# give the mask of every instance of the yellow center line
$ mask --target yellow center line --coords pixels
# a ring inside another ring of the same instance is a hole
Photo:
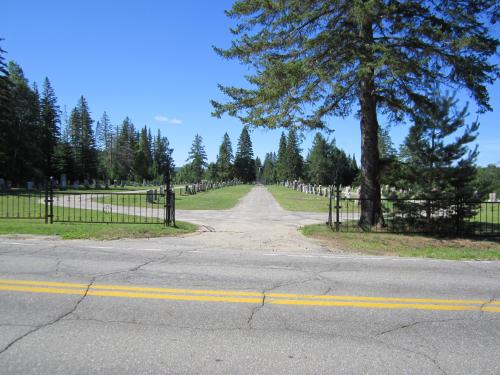
[[[261,303],[265,294],[257,292],[245,292],[210,290],[198,290],[142,287],[109,285],[93,285],[87,290],[88,285],[84,284],[41,281],[19,280],[0,280],[0,291],[79,295],[86,294],[90,296],[136,298],[166,300],[198,301],[244,303]],[[455,311],[475,311],[500,312],[499,301],[471,300],[457,300],[410,298],[348,296],[332,296],[282,293],[267,293],[266,298],[266,303],[278,305],[291,305],[333,307],[347,307],[389,309],[409,309]]]

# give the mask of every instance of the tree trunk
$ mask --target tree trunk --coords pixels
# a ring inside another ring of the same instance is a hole
[[[367,73],[362,76],[360,80],[360,98],[359,96],[361,111],[361,177],[362,177],[360,194],[361,202],[361,215],[359,219],[359,225],[364,229],[368,229],[378,224],[383,224],[383,219],[381,205],[381,196],[379,178],[380,168],[378,144],[378,136],[377,103],[375,93],[374,72],[371,66],[372,58],[369,48],[362,57],[361,65],[365,68],[369,68]],[[368,45],[373,44],[373,34],[371,22],[365,22],[362,26],[360,32],[361,39]]]

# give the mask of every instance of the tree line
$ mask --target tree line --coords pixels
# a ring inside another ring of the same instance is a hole
[[[354,156],[350,156],[336,146],[335,140],[329,141],[324,138],[320,132],[316,134],[312,147],[305,160],[301,154],[300,141],[297,131],[293,128],[289,130],[287,135],[283,132],[280,138],[278,153],[272,152],[267,153],[263,163],[258,156],[254,158],[253,147],[248,127],[244,126],[242,130],[237,145],[236,153],[234,154],[231,140],[228,134],[224,134],[215,162],[208,163],[202,137],[197,134],[193,141],[186,164],[179,169],[176,174],[176,181],[179,183],[207,181],[225,181],[236,179],[246,183],[257,181],[265,183],[273,183],[286,180],[300,180],[310,182],[315,184],[330,185],[336,184],[351,185],[359,174],[359,170]]]
[[[0,48],[0,177],[11,182],[15,185],[22,185],[29,180],[42,183],[50,176],[57,178],[64,173],[72,181],[81,181],[94,179],[129,180],[142,181],[143,179],[162,181],[169,168],[173,171],[172,149],[167,138],[163,136],[159,130],[154,136],[146,125],[138,130],[127,116],[120,125],[113,126],[106,111],[95,125],[86,99],[82,95],[69,115],[59,107],[54,90],[49,79],[45,78],[40,92],[36,83],[30,84],[20,65],[12,61],[6,64],[3,55],[5,51]]]

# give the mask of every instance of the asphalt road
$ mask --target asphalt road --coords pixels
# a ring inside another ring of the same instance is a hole
[[[362,256],[327,250],[323,244],[303,238],[296,230],[297,225],[316,220],[312,215],[282,211],[262,188],[256,188],[234,209],[215,217],[208,212],[198,214],[198,223],[211,219],[201,232],[182,238],[110,241],[68,241],[36,237],[0,237],[0,374],[261,374],[500,374],[500,301],[500,262],[463,262]]]

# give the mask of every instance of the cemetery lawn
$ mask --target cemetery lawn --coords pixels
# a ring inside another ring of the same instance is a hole
[[[283,209],[290,211],[320,212],[328,212],[329,199],[325,197],[299,192],[289,188],[277,185],[267,185],[266,188],[278,202]]]
[[[46,224],[41,220],[25,219],[0,219],[0,235],[17,234],[29,234],[40,235],[59,236],[63,239],[83,239],[112,240],[124,238],[144,238],[168,236],[174,236],[194,232],[198,226],[190,223],[177,221],[176,223],[177,227],[166,227],[162,224],[107,224],[85,223],[62,223]]]
[[[324,240],[333,248],[359,253],[375,255],[384,255],[406,257],[419,257],[458,260],[472,259],[477,260],[500,260],[500,241],[496,239],[464,239],[440,238],[417,235],[405,235],[384,233],[344,232],[337,232],[333,231],[323,224],[314,224],[301,228],[302,233],[306,236]]]
[[[201,192],[194,195],[180,195],[176,188],[176,200],[175,198],[176,209],[185,210],[218,210],[229,209],[235,206],[239,200],[251,190],[253,185],[235,185],[212,190],[205,192]],[[117,199],[110,196],[106,196],[99,198],[98,202],[101,203],[125,206],[156,208],[164,208],[164,197],[160,197],[152,203],[147,202],[144,195],[139,195],[121,199]]]

